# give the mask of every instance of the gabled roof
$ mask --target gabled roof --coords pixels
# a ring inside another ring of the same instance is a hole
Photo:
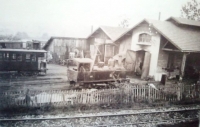
[[[183,18],[173,17],[169,17],[171,18],[167,19],[167,21],[174,20],[176,23],[184,25],[195,26],[200,27],[200,21],[191,20]]]
[[[163,36],[170,42],[178,49],[183,52],[193,52],[200,51],[200,29],[195,29],[191,27],[182,27],[175,24],[169,20],[165,21],[153,20],[147,19],[145,19],[140,22],[140,23],[133,27],[128,31],[114,41],[120,40],[119,39],[127,33],[131,31],[142,22],[147,22],[145,23],[151,24],[152,27],[159,33]],[[196,24],[198,24],[197,22]]]
[[[116,27],[105,26],[101,26],[97,29],[86,38],[88,38],[92,36],[96,31],[101,30],[112,40],[114,40],[120,36],[121,35],[128,30],[128,28]]]
[[[46,49],[51,43],[54,39],[83,39],[83,40],[87,38],[83,38],[71,37],[51,37],[45,44],[42,49]]]

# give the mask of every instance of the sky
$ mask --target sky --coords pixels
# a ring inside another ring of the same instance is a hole
[[[31,37],[43,36],[41,35],[46,33],[50,36],[69,37],[85,37],[91,33],[91,29],[92,25],[94,30],[100,26],[111,26],[118,27],[119,23],[124,19],[129,19],[129,27],[140,21],[145,18],[154,19],[158,20],[159,14],[160,11],[161,15],[161,20],[165,20],[171,16],[177,17],[181,17],[181,6],[190,0],[0,0],[0,34],[14,34],[17,32],[25,32]]]

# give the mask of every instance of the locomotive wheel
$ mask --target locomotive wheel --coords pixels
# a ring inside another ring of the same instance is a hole
[[[70,85],[71,86],[75,86],[76,84],[76,82],[74,81],[69,81]]]

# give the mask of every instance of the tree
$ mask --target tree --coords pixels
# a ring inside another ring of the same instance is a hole
[[[17,41],[21,39],[17,37],[12,35],[0,35],[0,40],[3,41]]]
[[[30,38],[26,32],[17,32],[15,36],[16,37],[22,39],[29,39]]]
[[[186,3],[186,4],[182,6],[181,11],[181,17],[186,18],[192,20],[196,20],[200,21],[200,3],[197,2],[197,0],[192,0]]]
[[[128,19],[124,19],[120,22],[119,26],[125,28],[129,26],[129,20]]]

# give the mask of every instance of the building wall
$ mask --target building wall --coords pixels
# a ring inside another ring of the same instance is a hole
[[[86,44],[86,40],[84,39],[68,38],[70,39],[53,39],[53,40],[47,50],[52,54],[53,60],[55,62],[59,60],[63,60],[68,58],[69,56],[69,52],[74,52],[76,48],[80,48],[84,50],[85,51],[87,51],[88,47]]]
[[[128,36],[123,38],[119,43],[120,43],[119,49],[119,53],[127,50],[130,49],[133,51],[137,51],[141,50],[149,52],[151,55],[150,61],[149,74],[151,76],[155,76],[157,71],[158,55],[159,54],[160,40],[161,36],[155,30],[151,28],[151,32],[150,33],[149,26],[149,25],[145,23],[141,24],[139,24],[141,25],[133,29],[132,36]],[[143,45],[142,46],[140,42],[138,42],[139,36],[142,33],[153,34],[151,42],[147,43],[146,43]]]
[[[157,73],[156,75],[158,82],[161,78],[162,74],[166,74],[166,75],[170,76],[175,77],[173,76],[179,75],[179,73],[181,66],[182,58],[183,54],[182,53],[174,52],[166,51],[162,50],[163,47],[167,41],[168,40],[164,39],[164,37],[162,37],[160,45],[159,53],[158,62],[157,69]],[[169,67],[168,63],[170,58],[170,54],[174,56],[174,60],[172,61],[173,65],[174,71],[170,73],[170,75],[169,74],[169,72],[164,68],[169,68]]]
[[[104,63],[107,63],[108,59],[114,55],[114,47],[102,45],[97,46],[93,46],[98,44],[102,43],[101,44],[105,42],[111,41],[109,37],[100,29],[98,30],[97,31],[97,32],[92,35],[87,39],[88,45],[90,45],[90,54],[92,59],[96,58],[95,57],[94,55],[96,50],[97,50],[96,48],[98,47],[98,51],[99,51],[101,52],[97,54],[101,54],[99,58],[101,59],[99,60],[106,62]],[[104,54],[105,56],[105,61],[104,60]]]
[[[150,63],[149,75],[152,76],[154,76],[157,70],[157,64],[159,51],[160,43],[160,38],[161,36],[157,33],[156,35],[156,31],[153,29],[151,29],[151,33],[150,32],[149,28],[150,28],[148,24],[142,24],[133,31],[132,40],[131,50],[136,51],[140,50],[144,50],[150,52],[151,56]],[[139,36],[141,33],[153,34],[150,44],[151,45],[144,46],[137,44],[139,43],[138,40]]]
[[[119,43],[119,53],[124,52],[128,51],[126,50],[131,50],[131,41],[132,43],[131,39],[132,41],[132,36],[130,35],[131,36],[126,36],[122,38],[122,41],[119,41],[123,43]]]
[[[157,67],[157,73],[166,73],[166,71],[162,68],[167,68],[168,60],[168,56],[169,56],[167,51],[163,51],[162,48],[163,46],[166,42],[161,41],[160,48],[159,49],[159,53]]]
[[[183,55],[182,53],[176,53],[175,56],[174,66],[177,67],[181,68],[182,59]]]

